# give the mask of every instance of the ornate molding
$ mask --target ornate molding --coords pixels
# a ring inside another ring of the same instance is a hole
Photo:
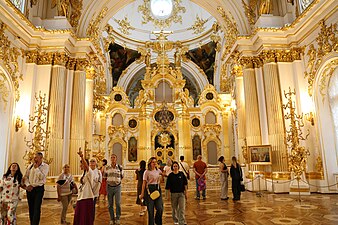
[[[224,60],[225,56],[230,53],[230,51],[235,42],[236,42],[239,32],[237,28],[237,25],[233,17],[229,11],[230,17],[228,16],[223,8],[219,6],[218,8],[217,6],[217,10],[222,17],[225,23],[224,32],[224,36],[226,40],[225,43],[226,43],[224,46],[224,51],[222,55],[222,60]]]
[[[0,97],[1,95],[0,101],[2,100],[4,103],[4,110],[6,110],[7,105],[8,101],[9,91],[6,83],[7,79],[5,75],[5,74],[0,71]]]
[[[332,52],[338,52],[338,40],[337,33],[338,35],[337,27],[337,23],[326,26],[324,19],[319,22],[321,29],[316,39],[316,44],[309,45],[307,53],[307,58],[308,58],[307,62],[306,71],[304,77],[308,79],[308,92],[311,97],[313,93],[313,88],[315,77],[320,66],[322,62],[323,57]]]
[[[320,94],[321,94],[323,98],[323,100],[326,95],[327,86],[329,83],[331,76],[332,78],[333,73],[337,67],[338,65],[338,59],[335,59],[326,65],[321,74],[320,80],[319,82],[319,86]]]
[[[5,66],[5,67],[10,75],[15,89],[15,100],[18,101],[20,97],[19,86],[19,79],[22,80],[24,79],[22,77],[23,75],[19,73],[19,68],[18,57],[20,56],[20,52],[18,48],[14,47],[11,47],[12,43],[8,40],[8,38],[5,34],[6,25],[1,21],[0,22],[0,60],[2,60]]]
[[[194,24],[186,30],[193,30],[194,32],[192,33],[197,34],[198,34],[202,33],[205,29],[204,24],[205,26],[205,23],[209,20],[207,19],[201,19],[197,14],[196,16],[196,20]]]
[[[56,65],[66,66],[67,62],[68,62],[69,58],[68,54],[64,52],[56,52],[55,54],[54,52],[53,64]]]
[[[85,58],[77,58],[76,61],[75,69],[78,71],[85,71],[87,66],[89,65],[89,61]]]
[[[107,7],[104,7],[101,11],[97,16],[95,19],[94,16],[91,20],[86,32],[86,34],[89,38],[98,52],[98,53],[103,60],[105,60],[106,57],[103,55],[102,50],[100,44],[100,40],[101,34],[100,25],[102,21],[102,19],[106,16],[108,9]]]
[[[114,20],[120,27],[118,28],[122,33],[126,35],[130,35],[129,29],[130,30],[135,30],[135,28],[131,26],[129,21],[128,20],[127,16],[125,16],[124,19],[120,20],[118,20],[114,18]]]
[[[256,20],[256,16],[255,12],[257,5],[257,1],[259,0],[249,0],[249,4],[246,4],[244,0],[242,0],[243,7],[245,11],[245,14],[252,29],[254,28]]]

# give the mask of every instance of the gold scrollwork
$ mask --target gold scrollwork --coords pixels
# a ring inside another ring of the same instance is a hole
[[[307,68],[304,77],[308,79],[308,92],[311,97],[313,93],[313,88],[315,77],[320,66],[322,62],[323,57],[332,52],[337,52],[338,50],[337,23],[326,26],[324,20],[321,20],[320,23],[321,29],[316,39],[316,48],[314,44],[309,45],[307,53],[308,58],[307,63]]]
[[[0,101],[1,99],[4,103],[4,108],[5,110],[8,102],[9,91],[7,86],[6,81],[7,80],[5,74],[0,71],[0,97],[1,95]]]
[[[337,68],[338,64],[338,59],[335,59],[326,65],[321,74],[320,80],[319,83],[320,92],[323,98],[326,96],[326,92],[325,91],[329,81],[332,76],[335,69]]]
[[[44,160],[47,164],[51,163],[53,159],[48,157],[48,152],[49,138],[50,132],[48,127],[44,128],[45,125],[47,125],[48,105],[46,98],[46,94],[42,95],[40,91],[39,96],[35,93],[35,98],[38,103],[35,108],[34,115],[29,115],[29,121],[28,132],[34,134],[33,140],[26,140],[26,136],[24,139],[29,150],[26,151],[23,158],[26,162],[27,165],[31,163],[34,157],[37,152],[44,152]],[[31,122],[35,124],[31,126]]]
[[[222,17],[225,23],[225,26],[223,30],[225,31],[224,38],[225,36],[226,42],[225,40],[224,51],[222,56],[222,60],[224,59],[227,54],[229,54],[231,49],[233,45],[236,41],[239,33],[236,22],[235,21],[233,17],[229,11],[230,17],[226,14],[225,10],[221,7],[217,7],[217,10]]]
[[[106,8],[105,6],[101,11],[97,16],[98,17],[93,17],[90,22],[87,29],[86,34],[88,36],[95,47],[97,49],[98,53],[102,59],[103,59],[107,58],[103,55],[100,45],[100,42],[101,30],[100,26],[101,22],[106,15],[108,10],[107,6]]]
[[[10,75],[15,89],[15,100],[18,101],[20,97],[19,86],[19,79],[23,81],[23,75],[19,73],[19,69],[18,58],[20,55],[19,49],[15,47],[11,47],[11,43],[8,39],[5,34],[6,25],[2,22],[0,20],[0,60],[2,60],[5,66],[5,67]]]
[[[295,91],[291,91],[291,88],[289,88],[289,92],[287,94],[284,90],[284,96],[288,100],[287,104],[283,105],[283,110],[290,110],[284,115],[285,119],[290,119],[290,129],[286,131],[286,135],[287,145],[290,150],[290,153],[288,157],[289,161],[289,170],[295,173],[296,178],[299,179],[306,170],[307,163],[307,159],[310,154],[309,150],[304,147],[300,145],[299,140],[306,140],[309,134],[309,130],[304,138],[303,134],[302,127],[304,127],[303,119],[303,115],[297,115],[293,100],[292,99],[292,95],[296,95]]]
[[[196,16],[196,20],[192,26],[187,29],[189,30],[193,30],[194,32],[192,33],[197,34],[198,34],[202,33],[205,29],[204,24],[205,26],[205,23],[209,20],[207,19],[201,19],[197,14]]]
[[[129,21],[128,20],[127,16],[125,16],[124,19],[120,20],[118,20],[114,18],[114,21],[121,27],[117,28],[124,34],[128,35],[130,34],[129,30],[135,30],[135,28],[131,26]]]

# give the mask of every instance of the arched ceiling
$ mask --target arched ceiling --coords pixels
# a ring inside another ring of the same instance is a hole
[[[215,20],[219,23],[220,26],[226,29],[227,23],[217,9],[220,7],[224,10],[226,15],[235,23],[240,34],[244,35],[250,33],[250,26],[245,15],[242,0],[210,0],[206,1],[196,0],[181,0],[182,5],[190,7],[186,9],[187,15],[184,15],[184,20],[182,25],[172,26],[178,31],[174,36],[179,37],[183,35],[180,29],[184,29],[193,23],[189,18],[193,18],[194,22],[196,18],[196,13],[203,17],[203,19],[209,19],[208,26]],[[90,22],[94,18],[101,12],[103,8],[107,7],[107,12],[100,22],[99,26],[102,31],[106,24],[113,24],[112,18],[115,18],[119,20],[124,19],[124,15],[128,15],[129,22],[133,18],[139,16],[140,13],[137,11],[137,7],[142,0],[126,0],[122,1],[118,0],[103,0],[97,1],[87,0],[83,0],[83,8],[77,32],[78,36],[82,37],[86,37],[86,32]],[[144,30],[149,31],[149,28],[153,28],[150,23],[143,26],[140,30]],[[145,38],[141,31],[134,31],[133,34],[139,33],[139,38]],[[137,12],[136,14],[131,14],[131,11]],[[138,27],[135,22],[132,26]],[[140,21],[135,21],[139,24],[140,24]],[[128,9],[132,10],[128,11]]]

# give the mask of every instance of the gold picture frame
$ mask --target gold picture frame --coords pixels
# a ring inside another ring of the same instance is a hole
[[[272,160],[271,156],[272,156],[271,152],[272,148],[271,145],[258,145],[254,146],[248,146],[248,152],[249,156],[250,164],[265,165],[270,165],[272,164]]]

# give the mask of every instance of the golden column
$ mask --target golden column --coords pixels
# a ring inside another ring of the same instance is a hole
[[[48,127],[50,128],[49,147],[49,156],[53,159],[53,163],[50,164],[50,168],[49,175],[54,176],[58,175],[62,170],[63,160],[63,156],[64,130],[65,98],[66,100],[66,86],[67,78],[66,74],[67,72],[65,66],[68,60],[68,56],[64,53],[54,53],[54,65],[52,66],[51,77],[51,84],[49,98],[49,112]]]
[[[230,148],[230,142],[229,138],[231,134],[229,134],[229,115],[231,115],[231,112],[230,112],[223,110],[221,114],[222,116],[222,122],[223,142],[224,154],[225,162],[227,163],[231,162]]]
[[[236,76],[235,85],[237,86],[235,87],[236,93],[236,109],[237,113],[234,115],[237,115],[237,133],[238,145],[238,149],[236,149],[236,152],[238,152],[238,158],[241,163],[245,162],[242,154],[241,151],[241,146],[245,145],[245,141],[244,140],[246,136],[246,132],[245,125],[246,125],[245,118],[245,104],[244,89],[243,76],[242,67],[238,65],[235,65],[231,71],[232,75]]]
[[[70,149],[69,156],[69,161],[71,168],[72,174],[80,174],[81,172],[79,168],[79,158],[77,154],[79,147],[82,147],[82,151],[84,151],[85,143],[85,109],[86,77],[85,68],[87,64],[87,60],[83,59],[77,59],[76,64],[76,69],[74,73],[73,92],[72,104],[71,121]]]
[[[243,69],[244,92],[245,96],[245,115],[246,127],[245,125],[246,133],[245,131],[246,136],[246,140],[247,144],[240,147],[245,147],[248,145],[261,145],[262,141],[261,139],[260,124],[258,104],[257,88],[256,79],[253,61],[252,57],[248,58],[241,58],[241,62],[244,68]],[[248,163],[248,155],[244,154],[243,156]],[[257,170],[257,168],[253,168],[251,165],[250,170]]]
[[[185,157],[186,162],[190,164],[192,160],[192,145],[190,132],[191,128],[190,121],[189,113],[187,113],[187,108],[185,105],[181,105],[183,106],[181,107],[176,108],[177,111],[179,116],[177,120],[178,124],[178,130],[181,132],[178,132],[179,152],[178,150],[178,155],[174,157],[178,160],[181,155],[184,155]]]
[[[268,133],[269,142],[272,146],[272,171],[288,171],[286,155],[287,154],[285,140],[285,131],[283,115],[282,109],[282,105],[280,85],[278,67],[275,61],[275,53],[272,49],[271,51],[263,51],[261,55],[264,64],[263,67],[263,72],[265,93],[267,105],[266,109],[267,111]]]
[[[93,78],[95,74],[95,71],[93,67],[92,67],[86,70],[86,76],[85,105],[85,138],[88,143],[88,147],[89,149],[93,149],[92,143],[93,135],[93,101],[94,83]]]

